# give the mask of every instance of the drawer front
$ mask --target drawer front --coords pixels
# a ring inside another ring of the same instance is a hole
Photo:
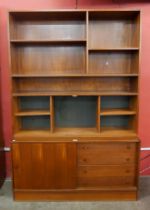
[[[82,143],[78,145],[78,163],[79,165],[104,164],[130,164],[135,163],[136,155],[136,143]]]
[[[107,165],[101,165],[97,166],[79,166],[78,171],[78,186],[81,187],[105,187],[110,186],[134,186],[135,184],[135,168],[133,165],[129,166],[121,166],[113,165],[115,166]]]

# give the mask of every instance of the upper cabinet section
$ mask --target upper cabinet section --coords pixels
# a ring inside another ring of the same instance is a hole
[[[10,57],[12,73],[14,78],[25,77],[93,77],[137,77],[139,72],[140,44],[140,12],[136,10],[135,11],[123,10],[110,10],[112,11],[101,10],[97,11],[93,10],[88,11],[84,10],[61,10],[59,11],[11,11],[9,14],[10,48]]]
[[[139,12],[137,11],[102,11],[100,12],[94,11],[90,12],[89,13],[89,49],[93,50],[106,49],[132,49],[133,47],[133,50],[139,47],[139,35],[140,29],[139,31],[140,19]]]
[[[44,12],[46,11],[43,12],[10,12],[10,18],[11,32],[10,37],[12,41],[67,41],[85,41],[86,37],[86,12],[73,11],[58,11]]]

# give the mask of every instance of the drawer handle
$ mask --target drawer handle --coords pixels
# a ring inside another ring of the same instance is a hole
[[[75,142],[78,142],[78,139],[74,139],[71,141]]]
[[[130,150],[132,148],[129,146],[127,146],[127,149]]]
[[[126,158],[126,161],[129,162],[130,160],[130,158]]]

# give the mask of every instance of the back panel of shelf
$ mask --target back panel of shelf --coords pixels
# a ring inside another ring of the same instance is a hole
[[[54,101],[55,119],[55,127],[58,128],[74,127],[77,128],[77,127],[82,128],[96,127],[96,117],[97,97],[93,96],[80,96],[76,97],[66,96],[57,96],[59,97],[55,97]]]
[[[12,55],[11,58],[12,67],[12,71],[14,74],[31,75],[35,75],[43,74],[47,75],[60,74],[84,73],[85,71],[85,64],[86,60],[85,53],[85,45],[76,43],[70,44],[62,44],[64,43],[56,44],[41,44],[43,45],[35,44],[37,45],[33,44],[26,43],[28,44],[23,44],[19,45],[11,44]]]
[[[138,51],[118,51],[113,50],[109,51],[89,51],[89,73],[106,74],[127,74],[138,73],[139,71],[139,55]]]

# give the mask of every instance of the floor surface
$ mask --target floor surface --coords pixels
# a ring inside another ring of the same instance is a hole
[[[0,191],[0,210],[150,210],[150,177],[142,177],[140,180],[140,188],[139,199],[138,201],[122,202],[106,202],[102,201],[96,202],[17,202],[13,201],[12,196],[11,183],[10,181],[6,181],[4,185]]]

